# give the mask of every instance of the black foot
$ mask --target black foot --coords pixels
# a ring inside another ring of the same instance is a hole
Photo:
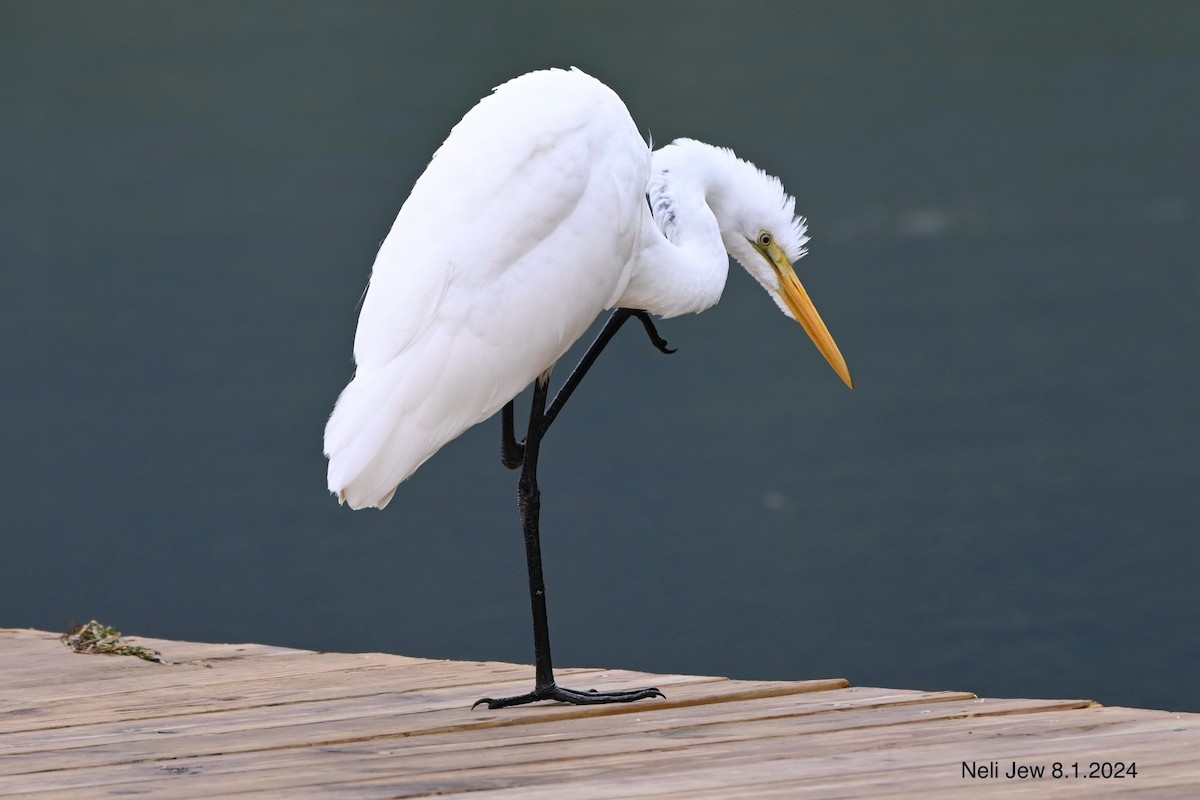
[[[499,698],[482,698],[472,705],[473,709],[482,704],[486,704],[489,709],[497,709],[546,700],[551,700],[579,705],[633,702],[637,700],[666,697],[656,688],[650,688],[634,690],[600,692],[593,689],[582,692],[558,687],[555,683],[523,695]]]
[[[644,311],[633,311],[631,314],[639,319],[652,343],[659,351],[665,354],[671,354],[676,352],[676,348],[670,347],[667,341],[659,335],[653,322],[648,313]]]

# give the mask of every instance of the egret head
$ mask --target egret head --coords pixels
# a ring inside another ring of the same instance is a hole
[[[780,180],[737,156],[729,149],[715,147],[691,140],[678,140],[675,144],[685,148],[698,147],[713,150],[713,156],[725,162],[720,189],[708,194],[707,199],[717,220],[724,247],[766,290],[784,313],[801,324],[819,350],[848,387],[854,387],[846,362],[796,274],[793,264],[807,253],[805,245],[808,240],[806,221],[795,213],[795,199],[785,191]]]

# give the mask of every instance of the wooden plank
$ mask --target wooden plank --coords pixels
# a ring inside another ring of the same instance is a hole
[[[257,670],[251,665],[239,675],[198,671],[168,676],[156,675],[147,680],[134,679],[115,688],[112,679],[94,695],[85,694],[88,684],[74,684],[69,692],[58,692],[50,699],[42,692],[18,690],[0,712],[0,731],[54,728],[100,721],[123,721],[152,720],[160,717],[167,701],[174,712],[208,713],[235,709],[390,696],[416,690],[457,687],[472,691],[477,697],[493,686],[517,686],[531,679],[531,668],[508,665],[482,668],[469,672],[462,669],[391,669],[378,665],[346,660],[324,659],[317,671],[312,663],[298,665],[278,662]],[[690,676],[668,679],[668,683],[699,680]],[[605,675],[609,673],[591,672],[579,675]],[[645,676],[634,676],[634,680],[646,680]]]
[[[618,670],[571,670],[568,685],[604,687],[658,684],[668,688],[669,699],[594,708],[542,705],[492,712],[468,707],[480,695],[524,690],[532,669],[508,664],[447,662],[374,654],[327,654],[272,648],[138,641],[157,650],[196,655],[196,661],[165,666],[130,658],[71,654],[49,633],[0,629],[0,796],[93,797],[132,793],[149,797],[271,796],[368,798],[438,796],[473,798],[761,797],[954,796],[1097,796],[1117,792],[1148,796],[1200,796],[1200,715],[1103,708],[1087,701],[993,700],[964,693],[849,687],[840,679],[807,682],[741,681],[695,676],[655,676]],[[1139,776],[1128,781],[964,780],[962,760],[1042,763],[1105,758],[1139,761]]]
[[[740,743],[706,742],[677,749],[637,749],[626,752],[581,757],[559,752],[544,755],[540,760],[477,765],[440,772],[421,770],[410,774],[394,763],[385,777],[345,782],[341,776],[311,774],[288,790],[291,797],[303,798],[319,792],[318,786],[336,786],[339,796],[412,796],[427,792],[448,796],[521,797],[608,796],[655,796],[688,797],[701,790],[727,792],[726,796],[745,797],[751,787],[764,783],[789,786],[795,796],[860,796],[886,791],[917,797],[933,786],[961,793],[978,788],[961,777],[961,758],[981,752],[969,743],[964,743],[961,729],[936,732],[934,744],[908,743],[900,752],[862,745],[859,731],[826,732],[821,738],[829,744],[813,753],[808,746],[815,740],[798,741],[760,729]],[[1111,721],[1105,731],[1089,738],[1110,737],[1106,744],[1075,735],[1074,747],[1087,747],[1088,758],[1141,758],[1154,773],[1138,786],[1189,790],[1197,785],[1194,770],[1191,779],[1181,777],[1180,762],[1155,755],[1162,743],[1158,734],[1139,745],[1141,729],[1118,729]],[[1056,742],[1065,731],[1036,715],[976,722],[976,732],[999,726],[1001,734],[987,739],[985,751],[993,758],[1047,763],[1044,735]],[[987,784],[986,789],[1042,795],[1047,786],[1011,782]],[[1193,731],[1184,756],[1194,764],[1196,739]],[[1079,723],[1065,724],[1068,732]]]
[[[493,753],[456,753],[444,748],[440,754],[405,749],[375,753],[376,764],[368,768],[335,757],[345,753],[331,753],[322,765],[306,759],[304,750],[291,753],[287,763],[274,768],[242,769],[247,765],[199,760],[175,766],[182,774],[205,777],[195,781],[173,781],[161,796],[188,797],[236,791],[283,790],[295,798],[335,788],[339,796],[409,796],[413,793],[498,790],[510,785],[519,791],[496,796],[562,796],[564,784],[592,792],[606,786],[634,786],[638,796],[657,794],[684,797],[705,787],[737,786],[739,795],[760,783],[777,792],[781,786],[805,787],[823,794],[831,791],[830,779],[839,785],[877,789],[907,781],[930,787],[940,781],[961,792],[966,785],[959,773],[963,731],[935,731],[930,727],[933,757],[909,746],[902,759],[865,743],[854,729],[839,737],[824,733],[825,748],[811,748],[773,730],[746,730],[738,741],[652,742],[653,750],[612,737],[598,749],[594,740],[578,739],[573,750],[551,739],[534,746],[497,747]],[[1047,729],[1041,720],[1031,724],[1030,716],[1009,714],[986,721],[980,728],[992,725],[1002,739],[1021,746],[1010,752],[989,742],[988,751],[1005,758],[1040,752],[1025,736]],[[126,774],[106,785],[136,786],[155,797],[159,791],[142,783],[162,782],[163,773],[140,766],[141,778]],[[1098,731],[1090,736],[1125,737],[1139,732],[1138,725],[1116,728],[1130,720],[1108,720],[1104,726],[1087,723]],[[1113,750],[1088,744],[1096,758]],[[388,777],[361,779],[361,775],[386,771]],[[1194,736],[1185,757],[1195,759]],[[83,773],[94,779],[112,774],[90,771]],[[1138,714],[1131,716],[1142,728],[1150,730]],[[1125,742],[1116,742],[1122,752],[1132,752]],[[1156,779],[1142,784],[1170,785]],[[540,785],[547,793],[532,793]]]
[[[253,643],[222,644],[190,642],[138,636],[122,637],[131,644],[147,647],[160,651],[169,662],[181,662],[225,658],[235,658],[253,655],[297,654],[313,652],[300,649]],[[61,634],[31,629],[9,628],[0,628],[0,645],[6,649],[11,648],[16,655],[24,651],[35,657],[40,653],[45,653],[57,648],[68,649],[61,643]],[[6,667],[10,662],[6,655],[5,661]]]
[[[250,750],[363,741],[380,737],[405,736],[475,727],[492,728],[564,719],[620,715],[647,711],[650,704],[613,706],[585,709],[549,706],[521,709],[519,714],[501,715],[472,712],[469,705],[480,695],[476,687],[455,686],[447,688],[421,688],[409,692],[348,699],[327,703],[296,703],[269,708],[266,713],[260,708],[191,714],[175,714],[130,725],[125,721],[99,721],[93,724],[29,731],[21,737],[21,745],[9,747],[9,754],[24,755],[54,751],[78,751],[81,766],[88,762],[88,749],[97,750],[90,762],[98,767],[108,758],[107,743],[119,740],[132,749],[142,744],[161,756]],[[692,676],[658,676],[671,692],[671,699],[653,701],[663,707],[678,707],[696,704],[697,699],[713,702],[807,692],[792,683],[764,682],[701,681],[691,685]],[[602,689],[629,683],[620,673],[606,673],[592,683]],[[509,688],[518,690],[524,681]],[[0,772],[10,767],[0,764]]]
[[[394,747],[402,741],[406,756],[427,759],[439,749],[453,745],[458,759],[469,747],[498,748],[549,741],[562,753],[586,750],[590,747],[635,749],[648,742],[659,748],[679,747],[716,738],[726,741],[747,737],[736,730],[716,733],[718,723],[730,723],[731,703],[707,706],[670,708],[638,714],[635,727],[612,717],[600,719],[610,724],[607,730],[595,726],[563,726],[555,733],[532,733],[530,726],[509,726],[447,732],[418,738],[381,735],[354,745],[322,746],[334,761],[345,762],[348,757],[372,756],[380,752],[390,759]],[[915,707],[920,699],[935,702],[938,713],[957,717],[982,713],[980,701],[971,699],[957,704],[927,693],[872,690],[838,700],[831,696],[817,702],[782,707],[778,698],[764,698],[757,701],[741,701],[731,704],[739,708],[754,704],[759,705],[758,714],[766,721],[781,719],[782,714],[833,714],[836,726],[867,724],[846,713],[855,703],[862,712],[888,707],[902,712],[902,719],[874,718],[881,724],[892,724],[921,715],[922,711]],[[159,758],[197,752],[189,743],[179,752],[156,751]],[[261,750],[249,750],[246,757],[263,763],[279,761],[262,755]],[[1007,713],[1017,706],[1002,703],[989,706],[990,713]],[[288,770],[296,774],[295,757],[284,751]],[[535,762],[541,756],[535,748],[528,751]],[[567,741],[570,735],[583,741],[573,743]],[[762,731],[751,731],[750,738],[762,735]],[[744,716],[751,717],[755,712],[743,709]],[[647,737],[647,733],[657,733],[659,738]],[[301,760],[314,761],[309,754]],[[601,742],[605,737],[618,740]]]
[[[265,703],[280,700],[291,688],[313,685],[329,686],[329,673],[339,673],[338,686],[367,686],[366,694],[379,694],[381,689],[394,691],[415,683],[422,686],[477,686],[481,695],[495,686],[532,680],[532,667],[492,662],[453,662],[410,658],[385,654],[334,654],[287,651],[265,657],[223,654],[219,663],[211,660],[163,665],[125,657],[72,654],[55,641],[38,650],[34,657],[10,649],[4,641],[5,684],[0,697],[0,708],[38,710],[53,725],[63,721],[49,713],[56,708],[73,708],[83,703],[101,717],[113,704],[128,709],[131,695],[148,699],[156,689],[182,700],[190,690],[198,703],[218,692],[227,696],[242,693],[276,694],[276,698],[265,698]],[[593,675],[623,676],[629,681],[647,681],[659,678],[642,673],[591,669],[560,669],[560,674],[570,680],[591,681]],[[10,670],[6,665],[24,655],[27,664]],[[685,676],[688,682],[714,679]],[[56,672],[56,679],[47,681],[48,671]],[[88,676],[86,687],[77,680]],[[367,675],[376,670],[387,674]],[[0,731],[6,730],[1,716]],[[104,663],[87,660],[101,658]]]

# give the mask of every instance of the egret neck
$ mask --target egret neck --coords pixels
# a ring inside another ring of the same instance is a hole
[[[714,179],[709,159],[693,157],[700,154],[685,154],[685,158],[696,163],[680,165],[676,168],[660,162],[663,150],[654,154],[651,177],[647,187],[648,206],[644,209],[639,253],[629,282],[617,305],[624,308],[643,309],[664,318],[701,312],[715,305],[723,291],[728,273],[728,254],[723,244],[719,223],[708,202],[709,194],[720,190],[720,181]]]

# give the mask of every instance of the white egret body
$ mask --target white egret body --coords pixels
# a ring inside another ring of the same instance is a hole
[[[557,686],[553,674],[540,547],[540,495],[536,479],[540,442],[561,407],[613,335],[630,316],[638,316],[658,349],[669,352],[647,313],[668,317],[705,310],[720,299],[731,254],[765,287],[785,313],[799,321],[845,383],[851,384],[845,362],[793,271],[792,263],[804,253],[805,226],[779,181],[725,150],[683,138],[651,154],[621,100],[609,88],[578,70],[528,73],[497,88],[458,123],[415,185],[379,251],[362,308],[355,340],[356,375],[340,396],[324,432],[330,490],[353,508],[386,506],[399,484],[440,448],[468,428],[503,409],[502,462],[522,469],[517,495],[524,531],[534,630],[535,688],[527,694],[478,701],[494,709],[547,699],[580,704],[629,702],[663,696],[656,688],[585,693]],[[618,308],[547,409],[549,370],[605,308]],[[512,429],[512,399],[532,382],[534,390],[527,437],[519,444]]]
[[[619,96],[594,78],[574,69],[533,72],[508,82],[477,104],[454,128],[414,187],[377,255],[359,319],[354,348],[357,372],[339,398],[325,430],[329,490],[353,508],[384,507],[402,482],[443,445],[495,413],[556,362],[606,308],[642,309],[665,318],[703,310],[717,302],[723,289],[731,254],[763,285],[785,313],[800,322],[845,383],[851,384],[845,362],[790,266],[804,253],[805,225],[779,181],[725,150],[683,138],[651,154]]]

